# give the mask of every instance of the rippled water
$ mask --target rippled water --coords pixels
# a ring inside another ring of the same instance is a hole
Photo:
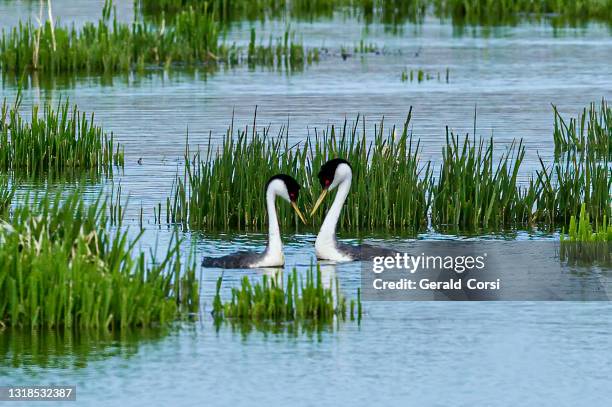
[[[461,133],[471,131],[476,108],[478,135],[493,136],[503,145],[522,137],[528,147],[523,177],[538,167],[537,153],[550,160],[552,152],[553,103],[564,113],[575,115],[589,102],[612,97],[612,39],[608,29],[594,25],[581,29],[554,29],[541,24],[457,33],[450,25],[433,19],[420,26],[405,25],[402,35],[387,34],[381,25],[365,26],[347,18],[312,23],[292,22],[291,28],[302,34],[306,45],[328,48],[320,62],[292,75],[261,69],[239,68],[207,75],[199,72],[154,73],[134,77],[55,79],[50,85],[36,80],[24,90],[24,112],[34,103],[68,97],[86,111],[95,112],[97,120],[126,146],[126,171],[113,177],[130,199],[129,223],[135,224],[141,205],[146,209],[144,247],[169,241],[169,230],[152,226],[152,207],[168,196],[183,153],[187,128],[192,149],[206,142],[211,131],[214,143],[222,139],[234,113],[236,126],[251,125],[256,105],[259,126],[270,124],[273,132],[289,120],[291,140],[300,141],[311,131],[365,114],[369,129],[384,116],[386,124],[400,124],[413,105],[413,133],[423,141],[423,159],[439,159],[447,125]],[[369,303],[365,304],[367,314],[360,325],[348,322],[328,331],[312,334],[241,333],[224,326],[217,331],[206,313],[197,324],[184,324],[165,336],[144,339],[131,346],[132,341],[109,338],[83,345],[90,352],[77,365],[69,361],[84,352],[72,342],[67,344],[67,352],[58,356],[59,363],[43,367],[34,357],[18,363],[13,359],[20,343],[34,353],[34,347],[16,332],[0,351],[0,384],[76,383],[79,405],[93,405],[101,399],[122,405],[167,404],[188,405],[314,404],[391,405],[468,405],[607,406],[612,395],[609,378],[612,369],[610,304],[606,303]],[[198,256],[264,246],[263,236],[208,236],[186,233],[185,251],[193,248]],[[53,1],[56,20],[79,25],[99,16],[102,1]],[[312,233],[294,235],[287,231],[287,267],[304,268],[314,261]],[[0,27],[7,28],[38,12],[38,2],[0,1]],[[361,277],[358,263],[324,267],[322,272],[337,275],[346,294],[353,296]],[[449,69],[450,80],[403,83],[400,75],[404,68],[425,70],[435,76]],[[381,53],[340,58],[340,47],[352,47],[361,39],[379,46]],[[213,284],[220,270],[204,270],[203,295],[209,310]],[[250,24],[235,25],[228,34],[228,41],[246,42]],[[231,287],[245,274],[255,276],[261,271],[226,272],[226,281]],[[119,4],[119,19],[130,22],[133,13],[130,1]],[[17,91],[14,82],[6,80],[1,95],[12,101]],[[286,29],[283,23],[269,22],[258,31],[278,33]],[[93,197],[104,185],[92,184],[87,190]],[[49,345],[45,350],[53,355],[57,345]],[[535,238],[521,232],[517,239]],[[427,233],[420,238],[440,238]]]

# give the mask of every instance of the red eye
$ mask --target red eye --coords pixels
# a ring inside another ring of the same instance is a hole
[[[290,193],[290,198],[291,200],[295,200],[295,194],[294,193]]]
[[[330,180],[326,179],[325,181],[325,185],[327,188],[330,184]]]

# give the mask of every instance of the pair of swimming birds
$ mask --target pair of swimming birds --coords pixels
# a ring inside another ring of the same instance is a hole
[[[323,190],[316,202],[310,215],[314,214],[325,198],[328,192],[337,189],[335,200],[326,215],[315,242],[315,250],[317,258],[321,260],[329,260],[339,262],[361,260],[368,260],[375,256],[388,254],[389,250],[367,245],[356,246],[343,244],[336,240],[336,228],[342,208],[350,190],[352,178],[352,168],[347,160],[336,158],[325,163],[318,174],[319,181]],[[306,222],[296,203],[299,195],[300,185],[290,175],[280,174],[271,177],[266,186],[265,194],[269,225],[268,244],[264,252],[260,253],[244,251],[220,257],[205,257],[202,264],[205,267],[237,268],[282,267],[285,261],[275,203],[277,196],[290,203],[302,221]]]

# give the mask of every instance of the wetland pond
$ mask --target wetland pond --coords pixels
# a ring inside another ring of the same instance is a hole
[[[499,146],[509,145],[513,138],[523,138],[527,151],[519,179],[525,181],[539,166],[538,153],[544,160],[553,157],[553,104],[564,115],[575,117],[590,103],[612,98],[612,35],[608,26],[591,23],[580,28],[554,28],[545,22],[488,28],[456,28],[449,22],[428,16],[421,24],[405,23],[398,34],[375,22],[366,26],[354,17],[339,14],[330,19],[290,22],[291,27],[307,46],[326,49],[318,62],[291,73],[263,68],[235,67],[206,73],[200,70],[149,70],[144,74],[39,78],[31,76],[22,90],[22,109],[27,116],[33,104],[69,99],[85,112],[95,112],[96,121],[125,147],[125,167],[110,178],[87,183],[84,195],[90,199],[120,184],[129,203],[124,224],[137,235],[141,208],[145,233],[139,244],[145,249],[169,243],[173,229],[155,224],[152,209],[171,194],[176,175],[182,172],[187,131],[190,151],[221,144],[230,125],[251,128],[256,108],[258,128],[270,127],[273,134],[288,123],[290,144],[302,142],[309,133],[364,115],[368,129],[383,118],[387,127],[401,126],[412,106],[411,131],[421,142],[423,160],[440,161],[447,125],[459,134],[493,135]],[[136,331],[117,336],[86,335],[68,338],[44,330],[33,335],[11,328],[0,330],[0,384],[76,384],[78,405],[119,404],[123,406],[160,405],[371,405],[373,398],[379,405],[462,405],[605,406],[612,397],[612,306],[607,302],[364,302],[365,314],[360,323],[347,322],[316,330],[300,329],[294,332],[216,325],[209,314],[221,269],[203,269],[201,291],[203,307],[197,322],[179,322],[164,332]],[[185,253],[193,249],[197,257],[265,247],[265,234],[217,234],[183,231]],[[316,262],[313,230],[284,230],[286,269],[304,269]],[[98,20],[103,1],[53,1],[54,18],[64,24]],[[285,21],[233,22],[225,40],[248,45],[251,26],[265,35],[283,35]],[[335,276],[346,295],[353,296],[361,282],[361,266],[357,263],[321,264],[323,276]],[[39,13],[36,1],[0,1],[0,28],[7,29]],[[558,240],[558,234],[531,230],[469,238],[521,240]],[[259,279],[262,270],[229,271],[224,272],[224,294],[245,275]],[[15,99],[19,88],[14,80],[4,77],[0,94],[9,102]],[[422,70],[433,77],[422,82],[401,80],[404,69]],[[379,51],[341,56],[341,49],[352,50],[362,40]],[[118,19],[128,22],[134,17],[131,1],[118,4]],[[417,239],[467,239],[430,230],[419,234]],[[383,235],[374,240],[385,246],[404,237]],[[41,188],[35,184],[19,185],[17,195]],[[541,253],[534,249],[521,254],[537,258]]]

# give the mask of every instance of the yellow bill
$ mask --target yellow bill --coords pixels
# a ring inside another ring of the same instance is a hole
[[[323,189],[323,190],[316,202],[310,214],[311,218],[312,217],[319,207],[327,195],[328,189]]]
[[[297,202],[291,202],[291,205],[296,212],[298,216],[305,225],[306,223],[306,221],[299,208],[296,203]]]

